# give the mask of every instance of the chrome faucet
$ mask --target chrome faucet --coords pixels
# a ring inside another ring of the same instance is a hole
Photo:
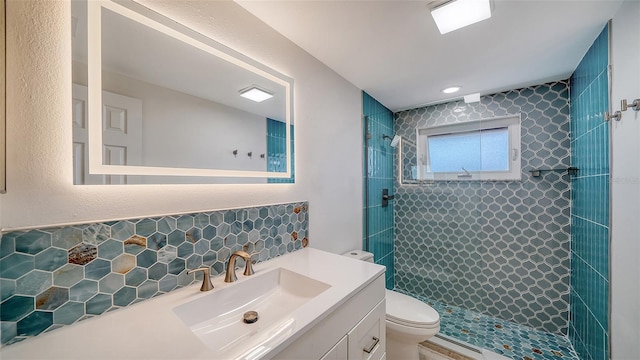
[[[238,250],[233,253],[230,257],[227,266],[225,278],[224,282],[233,282],[237,280],[237,277],[235,271],[235,266],[236,258],[240,257],[244,260],[246,264],[245,266],[245,270],[243,274],[246,276],[253,275],[254,271],[252,267],[251,259],[251,255],[244,251]]]
[[[203,271],[203,282],[201,286],[200,291],[208,291],[213,290],[214,287],[210,279],[210,268],[208,267],[202,267],[197,269],[191,270],[190,270],[186,273],[189,274],[199,271]]]

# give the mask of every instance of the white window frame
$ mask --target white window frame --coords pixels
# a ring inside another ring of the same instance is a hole
[[[515,181],[520,181],[522,176],[521,171],[521,114],[451,124],[426,128],[416,129],[418,166],[418,172],[419,180],[454,181],[497,180],[500,181],[508,180]],[[466,171],[461,169],[459,172],[431,172],[429,158],[428,138],[432,136],[449,134],[478,132],[484,130],[497,129],[500,128],[507,128],[509,141],[509,171]]]

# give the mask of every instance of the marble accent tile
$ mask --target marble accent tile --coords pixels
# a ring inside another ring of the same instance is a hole
[[[112,271],[121,274],[126,274],[136,266],[136,259],[133,255],[127,254],[122,254],[115,258],[112,262]]]
[[[65,303],[69,300],[69,289],[65,288],[57,287],[51,287],[36,297],[36,309],[43,310],[47,310],[51,311],[56,309]]]
[[[97,258],[98,253],[98,249],[95,245],[82,243],[72,248],[68,251],[68,262],[72,264],[83,265],[88,263]]]

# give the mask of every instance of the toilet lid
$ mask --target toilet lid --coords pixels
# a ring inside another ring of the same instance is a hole
[[[430,306],[414,298],[391,290],[386,290],[386,319],[404,325],[419,327],[430,327],[439,323],[439,314]]]

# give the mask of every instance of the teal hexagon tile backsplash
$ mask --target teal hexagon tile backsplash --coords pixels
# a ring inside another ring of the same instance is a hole
[[[152,298],[199,281],[201,277],[186,273],[189,269],[210,266],[212,275],[221,275],[224,271],[226,262],[233,251],[244,250],[253,254],[253,262],[263,261],[303,248],[303,241],[308,241],[308,203],[302,202],[241,209],[227,210],[141,219],[137,219],[0,233],[0,311],[1,343],[6,345]]]
[[[34,301],[33,297],[23,296],[13,296],[0,304],[0,321],[16,321],[22,318],[34,310]]]
[[[12,254],[0,260],[0,272],[2,278],[11,279],[16,279],[24,275],[34,269],[34,258],[33,256],[17,253],[12,253]]]

